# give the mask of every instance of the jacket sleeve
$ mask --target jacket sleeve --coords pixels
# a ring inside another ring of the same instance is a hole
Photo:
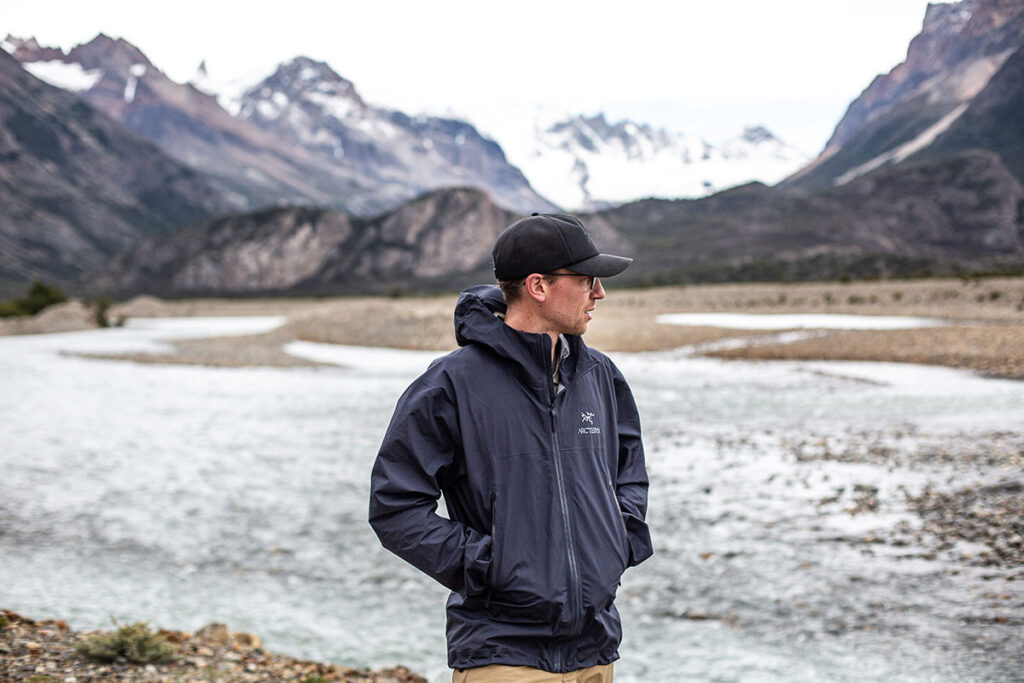
[[[399,401],[372,469],[369,520],[383,546],[453,591],[466,595],[484,593],[491,554],[491,537],[441,516],[436,512],[444,478],[451,470],[458,447],[458,428],[453,402],[443,387],[433,386],[421,379],[412,384]]]
[[[639,416],[631,390],[618,368],[613,365],[613,379],[617,408],[618,450],[618,469],[616,485],[616,495],[625,522],[629,547],[629,556],[627,566],[636,566],[654,553],[649,529],[645,521],[647,506],[649,480],[646,471]]]

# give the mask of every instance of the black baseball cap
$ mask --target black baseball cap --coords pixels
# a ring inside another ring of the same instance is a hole
[[[602,277],[610,277],[621,272],[633,262],[631,258],[600,253],[580,220],[572,216],[561,214],[534,214],[510,224],[498,237],[492,249],[495,276],[499,280],[519,280],[532,273],[550,273],[562,267],[581,274]]]

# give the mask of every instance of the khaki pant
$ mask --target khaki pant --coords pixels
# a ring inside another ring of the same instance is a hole
[[[567,673],[552,673],[525,666],[492,665],[476,668],[457,670],[453,673],[453,683],[613,683],[613,664],[607,664],[586,668]]]

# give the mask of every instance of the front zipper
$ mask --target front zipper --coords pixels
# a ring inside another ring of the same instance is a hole
[[[570,574],[573,617],[571,635],[577,634],[582,629],[582,607],[581,584],[567,499],[564,475],[558,437],[557,422],[557,416],[553,400],[550,410],[555,471],[558,488],[560,506],[562,512]]]

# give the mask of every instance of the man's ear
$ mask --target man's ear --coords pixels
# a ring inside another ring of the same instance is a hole
[[[547,297],[550,287],[550,283],[540,274],[534,273],[529,275],[525,278],[524,285],[525,293],[537,302],[543,303]]]

